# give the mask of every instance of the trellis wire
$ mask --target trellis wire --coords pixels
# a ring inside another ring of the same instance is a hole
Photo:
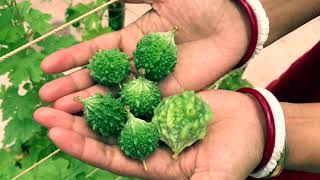
[[[94,170],[89,173],[85,176],[87,178],[91,176],[99,170],[99,168],[95,168]]]
[[[109,5],[115,2],[117,2],[120,0],[110,0],[104,4],[74,19],[64,24],[59,27],[52,30],[36,39],[14,50],[0,57],[0,62],[1,62],[10,57],[18,53],[27,48],[28,48],[37,43],[58,32],[71,25],[97,12],[105,8]]]
[[[37,43],[60,31],[65,28],[77,22],[82,20],[87,17],[105,8],[109,5],[118,1],[120,0],[110,0],[104,4],[70,21],[64,24],[59,27],[52,30],[38,38],[14,50],[0,57],[0,62],[18,53],[27,48],[28,48]],[[47,156],[31,166],[16,176],[11,179],[14,180],[15,180],[19,178],[27,173],[36,167],[50,158],[61,151],[61,149],[57,149],[57,150]],[[96,172],[99,169],[95,169],[95,170],[88,174],[88,177]]]
[[[58,149],[57,150],[47,156],[39,161],[28,168],[26,169],[22,172],[16,176],[11,179],[11,180],[15,180],[24,175],[39,165],[53,156],[61,151],[62,150]]]

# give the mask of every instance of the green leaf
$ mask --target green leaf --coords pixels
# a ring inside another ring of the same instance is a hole
[[[1,84],[0,85],[0,99],[3,99],[6,91],[6,89],[5,85]]]
[[[0,179],[3,180],[8,180],[10,179],[18,173],[19,171],[15,165],[16,164],[15,157],[17,155],[4,149],[0,149],[0,158],[1,156],[0,165],[1,168],[0,173]]]
[[[22,145],[21,141],[16,141],[16,143],[9,148],[1,149],[0,150],[0,155],[1,159],[0,164],[1,169],[0,172],[0,179],[3,180],[8,180],[12,178],[21,172],[22,170],[19,163],[19,159],[23,158],[23,154],[21,146],[23,146]]]
[[[28,23],[33,31],[36,32],[43,33],[48,32],[51,28],[50,19],[51,21],[51,15],[42,13],[41,11],[33,9],[31,9],[28,15],[28,16],[25,17],[25,21],[28,22]]]
[[[35,132],[39,131],[40,127],[32,118],[33,112],[41,105],[41,101],[39,100],[38,91],[29,91],[26,95],[22,96],[18,95],[18,88],[13,86],[8,88],[4,96],[3,101],[0,107],[3,111],[3,120],[11,119],[5,128],[5,135],[4,144],[8,144],[12,142],[15,138],[20,141],[25,141],[31,137]]]
[[[20,179],[24,180],[37,179],[56,180],[67,180],[67,179],[71,180],[76,179],[75,177],[71,176],[70,176],[68,168],[69,164],[69,161],[63,159],[59,159],[53,160],[54,159],[49,159],[27,174],[21,177],[23,178]]]
[[[92,29],[86,30],[84,31],[82,36],[83,40],[89,40],[94,38],[98,36],[106,33],[114,31],[110,28],[108,27],[106,28]]]
[[[41,52],[47,55],[52,53],[58,50],[66,48],[71,46],[77,43],[73,36],[69,35],[65,36],[61,36],[53,35],[38,43],[38,45],[42,47],[44,49]]]
[[[71,7],[73,6],[68,7],[66,12],[65,15],[65,20],[68,22],[80,16],[96,7],[94,3],[92,2],[87,4],[79,3],[75,6]],[[81,25],[78,23],[73,24],[74,27],[78,27]]]
[[[0,62],[0,66],[2,67],[0,70],[0,75],[4,74],[9,73],[8,77],[13,84],[15,86],[19,86],[20,83],[25,80],[31,80],[35,82],[39,82],[40,81],[43,74],[43,73],[40,68],[40,65],[41,61],[45,56],[31,49],[27,50],[29,51],[25,51],[25,56],[22,56],[16,55],[4,61]]]
[[[4,9],[0,9],[0,41],[4,41],[8,43],[16,42],[17,41],[23,38],[24,38],[25,34],[24,28],[22,24],[17,19],[17,15],[16,11],[13,10],[13,8],[6,8]]]
[[[244,70],[245,69],[238,69],[240,70],[236,70],[227,75],[222,81],[219,86],[219,89],[221,89],[235,91],[243,87],[252,87],[252,84],[250,83],[246,80],[242,78],[242,77]]]

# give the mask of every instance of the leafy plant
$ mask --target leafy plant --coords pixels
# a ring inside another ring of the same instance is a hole
[[[226,90],[235,91],[243,87],[253,87],[251,83],[242,77],[245,69],[244,68],[240,68],[233,71],[232,71],[213,84],[206,89],[222,89]]]
[[[10,179],[57,149],[46,136],[47,132],[46,129],[40,127],[32,118],[32,114],[38,107],[48,105],[39,98],[38,91],[43,84],[61,75],[48,75],[42,72],[40,68],[41,61],[48,55],[57,50],[71,46],[77,42],[72,35],[53,35],[48,38],[0,63],[0,76],[4,76],[8,78],[10,85],[0,84],[0,108],[3,112],[2,119],[9,121],[5,129],[4,148],[0,149],[0,179],[5,180]],[[52,28],[50,22],[51,16],[33,8],[28,0],[18,3],[14,0],[0,0],[0,57],[40,36]],[[25,180],[36,179],[48,179],[52,180],[67,179],[116,179],[121,177],[105,171],[99,170],[95,172],[95,168],[87,164],[73,158],[63,153],[59,153],[52,158],[46,161],[38,167],[20,178]],[[82,21],[77,28],[82,35],[82,41],[93,38],[100,34],[112,31],[112,29],[103,25],[103,16],[107,10],[88,17]],[[97,0],[97,2],[86,4],[78,4],[73,7],[70,6],[66,13],[67,20],[74,18],[105,2],[104,0]],[[90,171],[95,173],[90,175]]]
[[[73,26],[77,31],[81,33],[82,40],[88,40],[105,33],[110,32],[114,30],[118,30],[122,28],[124,24],[124,4],[116,2],[110,5],[108,10],[101,11],[92,15],[77,23],[73,24]],[[96,2],[92,2],[87,4],[79,3],[74,6],[70,5],[67,9],[65,15],[66,21],[70,21],[91,10],[105,3],[105,0],[96,0]],[[109,26],[104,21],[109,14]]]

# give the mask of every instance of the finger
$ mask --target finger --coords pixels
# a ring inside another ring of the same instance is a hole
[[[165,79],[159,83],[160,90],[163,96],[167,96],[178,93],[183,90],[193,90],[197,91],[202,89],[209,85],[221,77],[230,70],[230,68],[235,66],[238,58],[234,55],[230,54],[223,54],[224,50],[216,47],[212,40],[205,39],[197,41],[185,43],[178,46],[178,59],[176,67],[173,73]]]
[[[81,160],[100,168],[108,170],[118,174],[128,176],[145,177],[146,175],[144,171],[142,163],[138,161],[131,160],[124,156],[116,146],[106,145],[94,139],[82,135],[73,131],[59,127],[56,127],[49,130],[48,136],[60,149],[69,154]]]
[[[84,69],[58,79],[56,79],[46,84],[41,88],[39,92],[41,99],[45,101],[50,102],[57,100],[59,98],[64,96],[87,88],[91,86],[95,83],[89,75],[90,73],[88,69]]]
[[[92,138],[97,138],[97,137],[91,130],[87,125],[86,121],[84,119],[77,116],[73,116],[70,114],[51,108],[47,107],[43,107],[36,110],[33,115],[34,120],[36,121],[43,126],[50,129],[50,128],[59,127],[73,131],[85,136]]]
[[[42,61],[41,66],[42,70],[46,72],[51,74],[64,72],[65,71],[88,63],[89,59],[100,49],[105,49],[120,48],[120,43],[121,39],[119,30],[115,32],[109,33],[98,37],[92,40],[78,44],[74,46],[58,51],[52,54],[47,57]]]
[[[81,99],[85,99],[98,93],[105,94],[110,90],[106,88],[99,85],[95,85],[93,86],[78,92],[70,94],[60,98],[54,102],[53,107],[62,111],[64,111],[68,113],[73,114],[81,111],[83,108],[82,104],[75,101],[74,100],[75,97],[80,97]]]

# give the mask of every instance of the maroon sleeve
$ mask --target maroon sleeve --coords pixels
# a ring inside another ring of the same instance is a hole
[[[320,102],[320,40],[312,49],[301,57],[289,67],[289,69],[284,73],[276,80],[271,83],[267,88],[269,90],[277,97],[279,101],[284,102],[300,103],[315,102]]]

